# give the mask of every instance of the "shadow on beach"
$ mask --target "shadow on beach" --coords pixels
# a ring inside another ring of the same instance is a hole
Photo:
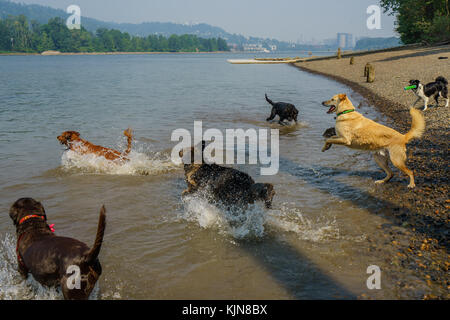
[[[378,62],[384,62],[401,60],[401,59],[417,57],[426,56],[437,54],[444,53],[448,54],[450,50],[450,46],[447,46],[443,48],[439,48],[427,49],[423,50],[412,53],[405,54],[403,55],[395,56],[383,59],[377,60],[375,61]]]
[[[324,273],[323,270],[288,243],[272,238],[259,242],[239,241],[239,248],[255,259],[259,265],[263,267],[273,279],[291,295],[293,299],[357,299],[356,295],[349,291],[329,276]]]

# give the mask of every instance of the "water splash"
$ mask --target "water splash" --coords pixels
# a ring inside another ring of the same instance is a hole
[[[321,216],[314,218],[309,217],[302,213],[300,209],[295,207],[295,204],[283,203],[279,209],[273,209],[269,211],[266,219],[272,230],[293,233],[301,240],[316,242],[325,242],[331,240],[336,240],[340,238],[340,234],[336,219],[335,218],[331,219]]]
[[[63,295],[59,287],[46,287],[37,282],[30,274],[26,280],[20,275],[17,269],[16,244],[16,237],[10,234],[6,234],[0,241],[0,300],[63,300]],[[89,298],[91,300],[96,300],[99,296],[99,287],[97,282]]]
[[[202,194],[197,193],[183,198],[184,209],[180,214],[180,218],[198,224],[201,228],[218,230],[222,234],[228,235],[235,239],[253,239],[262,238],[272,231],[275,233],[281,232],[288,233],[294,233],[299,239],[316,242],[322,242],[330,240],[335,240],[340,238],[339,231],[336,220],[332,220],[322,217],[317,217],[316,220],[306,216],[294,205],[284,204],[278,209],[265,209],[262,204],[249,205],[246,209],[237,209],[231,210],[210,201]]]
[[[169,156],[159,153],[148,154],[132,150],[128,156],[129,161],[115,161],[107,160],[106,158],[92,154],[80,154],[71,150],[68,150],[62,154],[61,162],[63,170],[70,172],[75,172],[118,175],[155,175],[162,174],[179,169],[179,167],[172,162]]]
[[[208,229],[215,229],[223,234],[230,235],[236,239],[245,239],[260,238],[264,236],[265,232],[264,226],[265,220],[264,210],[257,204],[249,205],[247,209],[228,209],[216,203],[211,203],[205,196],[198,194],[187,196],[183,198],[184,211],[181,212],[181,219],[197,223],[201,228]]]

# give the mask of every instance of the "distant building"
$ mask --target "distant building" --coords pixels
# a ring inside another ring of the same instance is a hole
[[[244,51],[260,52],[264,51],[262,44],[244,44],[243,47]]]
[[[343,49],[353,49],[355,45],[353,35],[348,33],[338,33],[337,36],[337,46]]]

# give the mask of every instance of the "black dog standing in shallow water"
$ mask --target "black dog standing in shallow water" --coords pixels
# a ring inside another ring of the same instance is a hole
[[[16,227],[17,241],[16,251],[20,274],[25,278],[30,272],[39,283],[48,286],[56,286],[60,285],[65,299],[88,299],[88,298],[101,274],[102,270],[98,257],[103,239],[106,222],[105,207],[101,208],[96,238],[91,250],[85,243],[72,238],[56,236],[53,232],[52,228],[48,225],[45,210],[41,203],[31,198],[21,198],[12,205],[9,214]],[[77,286],[77,280],[73,277],[78,270],[70,270],[69,266],[75,266],[79,268],[79,286]]]
[[[273,101],[268,98],[267,94],[265,94],[266,101],[270,104],[272,105],[272,109],[271,114],[265,121],[269,121],[273,120],[278,114],[279,118],[279,123],[282,125],[286,124],[282,122],[285,120],[298,122],[297,121],[298,111],[294,105],[289,103],[281,102],[274,103]]]

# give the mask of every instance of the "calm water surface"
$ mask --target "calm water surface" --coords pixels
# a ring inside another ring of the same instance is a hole
[[[381,237],[383,231],[376,227],[388,221],[373,212],[378,205],[374,180],[383,177],[369,155],[334,146],[322,154],[323,131],[334,124],[334,120],[319,103],[337,93],[349,93],[356,107],[362,102],[360,111],[373,119],[384,120],[358,96],[343,85],[305,73],[287,65],[230,65],[225,59],[250,57],[230,54],[79,56],[20,56],[0,57],[0,256],[0,299],[60,299],[59,291],[39,286],[33,279],[22,280],[17,272],[15,253],[15,231],[8,215],[9,206],[19,197],[30,196],[42,201],[58,234],[77,238],[91,245],[95,237],[99,208],[106,204],[108,224],[100,258],[104,272],[93,295],[97,299],[267,299],[356,298],[363,294],[375,298],[402,298],[388,279],[384,281],[382,290],[367,290],[367,266],[376,264],[389,274],[389,258],[370,251],[367,237]],[[272,182],[277,193],[271,211],[255,206],[242,215],[243,225],[231,228],[228,213],[205,203],[196,197],[181,200],[181,192],[186,187],[182,169],[169,161],[170,150],[176,144],[170,141],[171,132],[179,127],[193,131],[194,120],[203,120],[203,128],[280,128],[280,172],[274,176],[259,176],[259,166],[238,166],[260,182]],[[123,150],[126,144],[121,132],[129,126],[133,128],[135,136],[131,162],[124,166],[117,166],[93,157],[80,157],[65,151],[55,138],[64,130],[76,130],[90,142]],[[282,127],[264,122],[271,110],[264,98],[266,91],[272,100],[294,103],[300,110],[298,127]]]

